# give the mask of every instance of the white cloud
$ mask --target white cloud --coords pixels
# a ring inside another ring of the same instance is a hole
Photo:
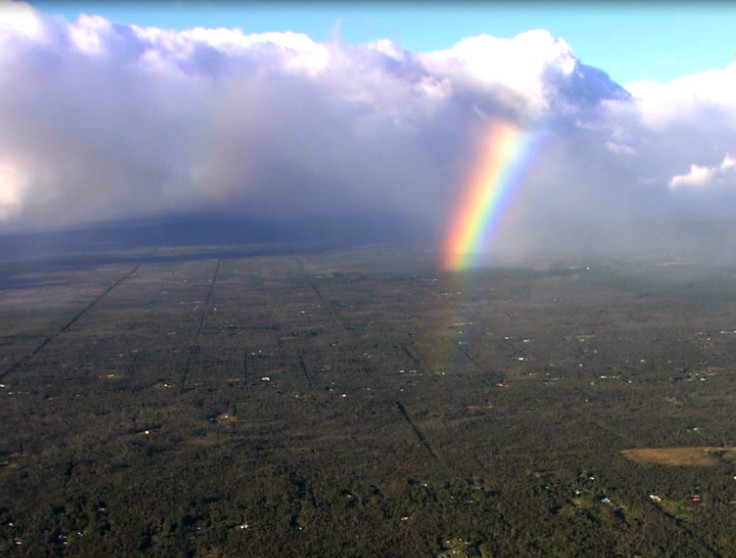
[[[692,164],[688,173],[673,176],[669,183],[670,188],[675,189],[686,187],[694,187],[703,188],[703,187],[728,185],[736,188],[736,157],[726,153],[722,162],[711,167]]]
[[[484,35],[466,38],[447,50],[419,54],[418,58],[431,73],[448,77],[462,86],[480,88],[500,95],[499,88],[507,89],[517,95],[523,111],[529,111],[535,116],[541,116],[549,106],[550,98],[546,80],[551,72],[568,76],[574,71],[576,62],[566,42],[555,38],[545,30],[538,29],[519,34],[511,40]]]
[[[69,26],[69,37],[76,48],[81,52],[91,56],[105,55],[107,52],[101,38],[110,33],[111,23],[107,20],[100,16],[91,16],[82,14],[79,18],[77,23]]]
[[[13,33],[19,33],[33,40],[40,40],[43,30],[36,12],[27,4],[20,2],[3,2],[0,6],[0,36],[8,36]]]
[[[736,116],[736,64],[732,64],[724,69],[713,69],[677,79],[665,84],[645,80],[626,84],[627,89],[638,99],[643,120],[649,127],[663,129],[672,124],[691,118],[706,118],[709,113],[712,118],[715,114],[726,115],[733,123]]]
[[[546,127],[550,139],[529,159],[519,204],[506,220],[504,237],[517,249],[558,241],[569,232],[568,242],[619,243],[621,220],[657,215],[707,214],[712,209],[730,207],[717,197],[727,189],[707,186],[733,183],[733,155],[714,165],[736,142],[736,64],[662,84],[647,82],[629,84],[633,99],[601,71],[578,62],[565,41],[539,29],[506,40],[484,35],[466,38],[444,51],[413,53],[384,38],[364,45],[346,45],[337,38],[323,44],[297,33],[245,34],[237,29],[193,29],[179,31],[114,24],[94,15],[69,23],[15,2],[11,11],[0,9],[0,190],[0,225],[6,229],[73,224],[126,217],[225,208],[261,214],[393,211],[420,214],[441,228],[469,170],[476,140],[498,116],[528,128]],[[684,203],[677,191],[687,187],[694,197],[708,189],[701,204]],[[683,162],[700,161],[684,173]]]

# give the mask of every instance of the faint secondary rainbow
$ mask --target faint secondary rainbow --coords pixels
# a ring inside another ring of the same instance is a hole
[[[539,132],[527,132],[505,121],[495,121],[489,128],[481,143],[479,152],[468,180],[464,184],[456,207],[445,236],[442,252],[442,264],[445,269],[458,270],[468,268],[480,254],[493,231],[497,226],[510,200],[511,195],[521,181],[533,158],[543,134]]]

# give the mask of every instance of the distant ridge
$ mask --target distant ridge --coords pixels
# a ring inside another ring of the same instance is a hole
[[[31,254],[39,255],[70,251],[87,251],[136,248],[153,246],[224,245],[237,245],[253,243],[292,243],[337,246],[346,246],[375,243],[433,240],[420,232],[419,224],[410,218],[393,214],[371,215],[347,215],[268,217],[227,213],[199,213],[126,220],[74,228],[0,235],[0,259],[13,259]]]

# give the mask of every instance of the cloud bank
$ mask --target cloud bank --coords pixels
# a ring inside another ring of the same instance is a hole
[[[236,29],[193,29],[180,31],[119,25],[90,14],[70,23],[17,2],[0,6],[0,182],[0,232],[69,226],[118,219],[226,209],[247,215],[400,214],[441,232],[471,165],[475,142],[494,118],[505,118],[528,130],[544,128],[550,136],[531,164],[515,203],[497,232],[497,252],[512,257],[557,248],[622,248],[646,244],[648,232],[631,224],[656,221],[676,230],[680,221],[727,215],[736,190],[735,148],[736,136],[736,64],[662,84],[642,82],[619,86],[602,71],[578,61],[565,41],[543,30],[532,30],[507,40],[485,35],[467,38],[444,51],[412,53],[385,39],[362,45],[317,42],[299,33],[246,34]]]

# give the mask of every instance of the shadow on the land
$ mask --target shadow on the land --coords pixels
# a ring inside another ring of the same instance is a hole
[[[321,246],[294,246],[286,247],[266,246],[245,250],[210,250],[200,251],[193,246],[192,250],[176,254],[160,254],[151,252],[123,253],[83,254],[69,254],[57,256],[43,256],[8,262],[4,262],[0,271],[0,289],[39,288],[66,285],[65,281],[49,278],[50,274],[98,268],[103,266],[125,264],[134,265],[139,262],[152,263],[171,263],[203,260],[245,258],[264,256],[295,255],[313,253],[334,249],[345,248],[349,246],[323,245]]]
[[[39,288],[61,285],[66,282],[53,274],[98,268],[103,266],[141,263],[169,263],[213,259],[226,259],[305,254],[375,244],[417,241],[417,235],[409,226],[395,218],[378,217],[305,219],[264,219],[200,218],[170,218],[153,221],[124,223],[104,228],[55,232],[40,232],[0,237],[0,289]]]

